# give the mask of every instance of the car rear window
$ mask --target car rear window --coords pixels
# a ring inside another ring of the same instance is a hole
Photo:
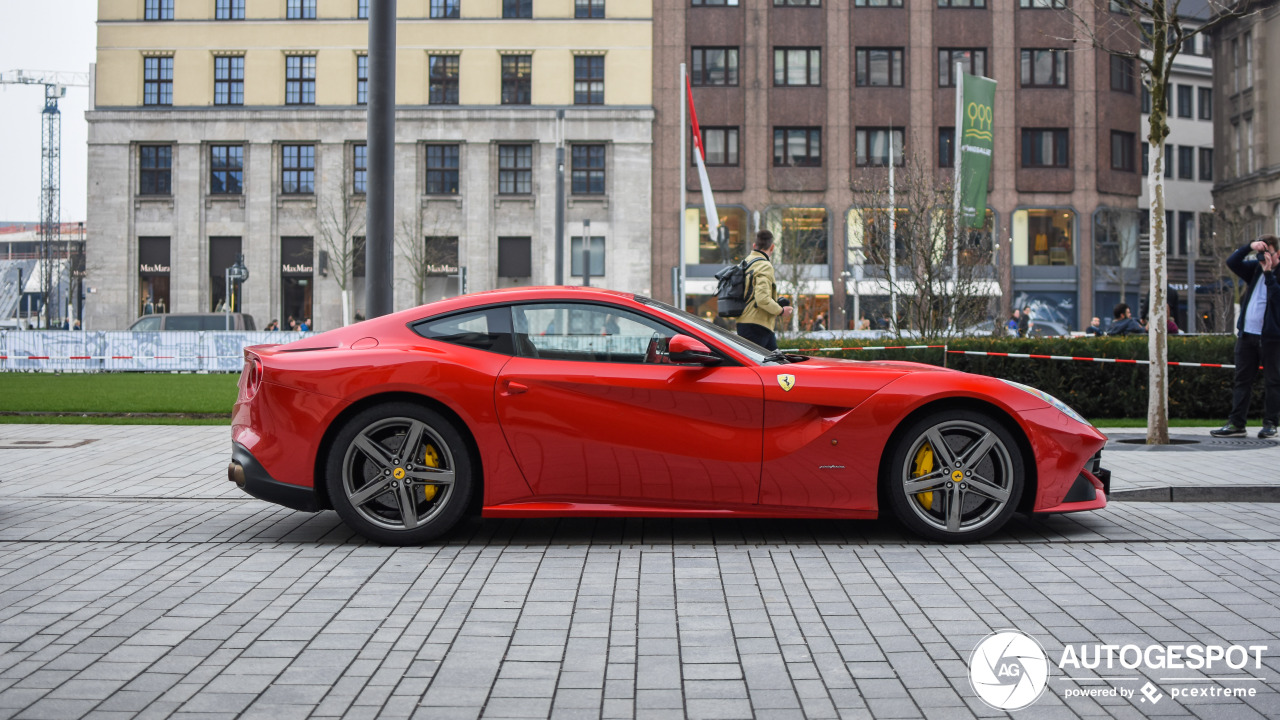
[[[164,326],[166,331],[196,331],[208,329],[203,325],[201,316],[188,316],[170,315],[165,320]]]
[[[427,338],[439,341],[507,355],[514,354],[511,330],[510,310],[506,307],[498,307],[463,313],[440,318],[430,318],[413,324],[414,331]]]

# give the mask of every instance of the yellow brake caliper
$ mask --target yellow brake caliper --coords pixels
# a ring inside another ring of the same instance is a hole
[[[934,465],[934,454],[930,444],[924,443],[916,454],[913,463],[912,477],[917,478],[932,473]],[[932,490],[916,494],[916,497],[926,510],[932,510],[933,495]]]
[[[434,445],[427,443],[424,458],[424,464],[432,468],[440,468],[440,458],[439,453]],[[424,494],[425,501],[431,501],[437,493],[437,486],[433,485],[425,485],[422,487]]]

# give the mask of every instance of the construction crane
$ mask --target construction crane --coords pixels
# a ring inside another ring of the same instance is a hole
[[[42,173],[40,199],[40,236],[41,282],[43,326],[48,328],[52,319],[49,303],[53,280],[54,243],[60,241],[60,183],[61,117],[57,102],[65,96],[67,87],[89,87],[89,73],[19,70],[0,72],[0,85],[14,84],[43,85],[45,90],[45,101],[42,113]]]

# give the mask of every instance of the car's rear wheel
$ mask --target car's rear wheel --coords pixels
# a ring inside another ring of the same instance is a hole
[[[464,514],[473,487],[471,466],[465,443],[451,422],[432,410],[409,403],[392,403],[368,409],[351,418],[336,436],[328,458],[326,477],[331,504],[346,524],[362,536],[384,544],[401,545],[419,544],[436,538],[450,530]]]
[[[894,513],[907,528],[924,537],[945,542],[962,542],[976,540],[993,533],[1005,524],[1017,507],[1025,485],[1024,463],[1013,435],[1003,424],[986,414],[969,410],[951,410],[923,417],[906,429],[894,449],[884,488]]]

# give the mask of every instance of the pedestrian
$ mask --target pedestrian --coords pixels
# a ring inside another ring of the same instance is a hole
[[[1173,316],[1172,311],[1169,305],[1166,305],[1166,326],[1167,334],[1181,334],[1182,332]]]
[[[1019,327],[1021,314],[1019,310],[1015,307],[1006,325],[1009,335],[1012,336],[1017,335]]]
[[[296,319],[291,315],[287,319],[287,324],[290,332],[298,332],[298,323]]]
[[[825,331],[826,329],[824,314],[819,312],[812,325],[812,331]]]
[[[1100,324],[1100,317],[1093,317],[1090,324],[1085,331],[1086,335],[1095,336],[1099,336],[1103,334]]]
[[[777,350],[775,327],[779,316],[785,321],[792,313],[791,306],[779,303],[775,281],[775,271],[771,261],[771,254],[774,248],[773,234],[767,230],[762,230],[757,233],[752,252],[745,259],[749,263],[758,258],[762,258],[763,262],[754,263],[750,272],[750,299],[737,322],[737,333],[742,337],[768,350]]]
[[[1106,334],[1116,336],[1139,334],[1147,335],[1147,330],[1133,318],[1131,308],[1125,303],[1118,303],[1113,310],[1113,323]]]
[[[1027,337],[1030,331],[1031,323],[1031,310],[1030,305],[1022,309],[1021,315],[1018,321],[1017,330],[1018,337]]]
[[[1241,300],[1235,348],[1235,372],[1231,412],[1226,425],[1210,432],[1215,438],[1247,435],[1246,422],[1253,381],[1260,365],[1263,369],[1265,394],[1262,428],[1257,437],[1264,439],[1276,437],[1280,414],[1280,286],[1275,277],[1275,271],[1280,261],[1280,242],[1275,235],[1264,235],[1234,252],[1226,261],[1229,268],[1248,284]]]
[[[299,330],[303,332],[309,332],[311,329],[311,320],[308,316],[300,325]]]

